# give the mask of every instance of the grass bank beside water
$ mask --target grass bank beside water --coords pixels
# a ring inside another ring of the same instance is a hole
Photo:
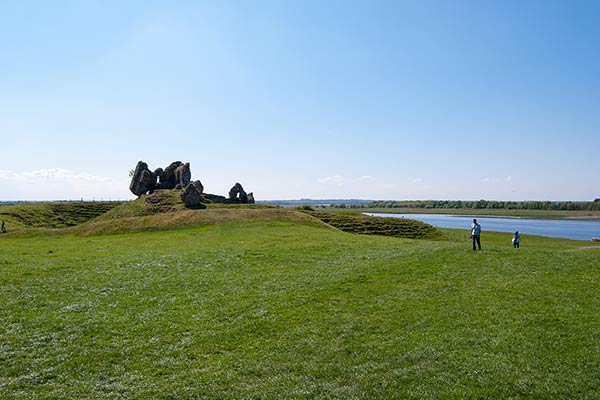
[[[600,390],[600,248],[592,243],[524,236],[520,250],[511,248],[507,234],[485,232],[482,238],[483,251],[473,252],[463,231],[444,230],[444,240],[418,240],[345,233],[316,220],[271,214],[279,210],[207,210],[224,217],[214,220],[199,217],[199,225],[159,230],[111,234],[43,236],[0,237],[0,398],[5,399],[235,399],[328,398],[332,399],[549,398],[599,398]]]

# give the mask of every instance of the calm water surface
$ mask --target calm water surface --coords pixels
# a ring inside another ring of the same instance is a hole
[[[600,221],[549,220],[520,218],[464,216],[431,214],[396,214],[368,213],[368,215],[381,217],[400,218],[407,218],[421,221],[437,227],[446,228],[456,228],[469,230],[473,218],[476,218],[482,227],[482,231],[512,232],[518,231],[523,235],[527,234],[578,240],[590,240],[594,237],[600,237]]]

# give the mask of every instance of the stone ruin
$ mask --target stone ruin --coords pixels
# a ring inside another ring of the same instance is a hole
[[[164,170],[161,168],[151,171],[146,163],[139,161],[131,176],[130,191],[138,197],[158,189],[184,189],[181,198],[187,208],[202,208],[202,203],[241,204],[251,204],[255,203],[253,193],[246,193],[240,183],[236,183],[231,189],[228,197],[206,193],[205,194],[203,184],[198,180],[191,182],[191,175],[190,164],[176,161],[167,166]]]

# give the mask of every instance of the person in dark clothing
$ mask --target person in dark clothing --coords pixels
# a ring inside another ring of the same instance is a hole
[[[6,225],[4,220],[2,220],[1,227],[2,233],[6,233]]]
[[[476,250],[476,243],[480,251],[481,249],[480,235],[481,233],[481,226],[477,221],[476,219],[473,219],[473,222],[471,226],[471,232],[472,246],[473,250]]]
[[[514,234],[512,241],[512,242],[514,248],[519,248],[520,244],[520,236],[518,231],[517,230]]]

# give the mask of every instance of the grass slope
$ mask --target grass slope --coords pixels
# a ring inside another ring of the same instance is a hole
[[[320,226],[287,221],[237,220],[233,222],[175,230],[89,237],[0,238],[0,399],[50,399],[61,398],[112,399],[237,399],[326,398],[330,399],[551,398],[599,398],[600,364],[600,247],[588,248],[590,243],[531,237],[524,238],[521,249],[510,248],[510,235],[488,233],[482,238],[484,251],[474,253],[460,232],[448,231],[448,241],[410,240],[379,236],[354,235]]]
[[[9,229],[20,228],[61,228],[78,225],[93,219],[120,205],[120,202],[49,202],[45,203],[28,203],[11,206],[4,206],[0,207],[0,219],[5,220]]]
[[[112,209],[94,220],[74,228],[70,232],[78,235],[87,236],[131,232],[138,232],[160,230],[169,230],[195,226],[201,226],[237,222],[262,221],[283,221],[299,223],[322,225],[318,220],[302,213],[292,210],[287,210],[267,205],[254,204],[236,205],[214,204],[207,204],[205,209],[191,210],[186,208],[180,198],[182,190],[158,190],[151,194],[144,195],[134,201],[128,202]]]
[[[151,194],[142,196],[134,201],[122,202],[68,202],[29,203],[0,207],[0,218],[6,221],[8,230],[7,237],[22,236],[36,237],[52,235],[77,234],[85,236],[136,231],[170,229],[215,223],[221,223],[238,219],[260,219],[273,220],[284,219],[308,223],[310,219],[292,212],[276,211],[276,207],[265,205],[236,205],[208,204],[204,214],[198,214],[186,208],[181,200],[182,190],[159,190]],[[264,211],[268,209],[274,212]]]
[[[382,235],[410,238],[432,239],[441,237],[439,230],[419,221],[376,218],[358,214],[353,215],[285,209],[263,204],[207,204],[202,210],[188,210],[181,201],[182,190],[158,190],[153,193],[141,196],[137,200],[121,203],[38,203],[7,207],[1,212],[17,221],[9,221],[10,229],[8,236],[22,236],[37,237],[51,235],[58,236],[68,234],[84,236],[132,232],[179,229],[183,227],[200,226],[238,221],[284,221],[316,225],[326,224],[341,230],[354,233]]]
[[[303,213],[291,210],[268,208],[248,208],[239,206],[235,208],[230,207],[198,210],[185,210],[134,217],[128,217],[116,218],[112,215],[105,215],[91,222],[72,228],[68,232],[81,236],[90,236],[134,232],[144,232],[164,230],[174,230],[196,226],[201,226],[231,223],[244,223],[253,221],[288,222],[315,225],[324,225],[321,221]]]
[[[353,233],[379,235],[418,239],[436,239],[441,238],[440,231],[436,228],[420,221],[405,219],[374,217],[360,214],[356,214],[329,212],[322,212],[304,211],[308,214],[326,223],[343,231]]]

